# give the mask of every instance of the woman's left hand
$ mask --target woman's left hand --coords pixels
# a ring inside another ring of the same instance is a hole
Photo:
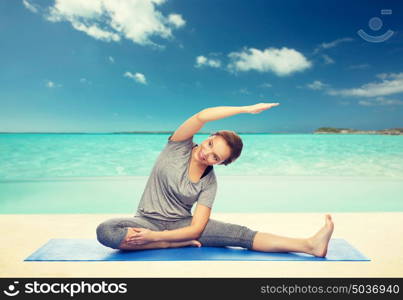
[[[258,104],[247,106],[245,106],[245,111],[246,113],[257,114],[263,111],[272,108],[270,107],[274,107],[280,105],[280,103],[258,103]]]
[[[141,245],[156,241],[154,237],[154,231],[144,228],[136,228],[132,227],[136,234],[134,235],[130,238],[130,242],[131,242],[136,245]]]

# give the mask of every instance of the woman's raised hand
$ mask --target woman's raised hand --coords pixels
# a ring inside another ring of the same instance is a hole
[[[246,108],[246,113],[256,114],[268,109],[269,109],[272,107],[280,105],[280,103],[259,103],[257,104],[244,107]]]

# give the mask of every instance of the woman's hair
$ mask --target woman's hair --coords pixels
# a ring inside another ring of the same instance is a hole
[[[226,130],[221,130],[209,135],[212,136],[221,136],[226,142],[229,147],[230,147],[231,151],[230,157],[220,164],[228,165],[237,159],[240,155],[243,147],[243,144],[241,139],[234,131]]]

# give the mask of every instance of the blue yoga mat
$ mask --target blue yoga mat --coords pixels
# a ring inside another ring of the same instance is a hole
[[[155,249],[131,251],[124,251],[112,249],[104,246],[94,239],[50,239],[48,242],[24,260],[27,261],[193,261],[197,260],[216,261],[370,261],[367,258],[343,239],[331,239],[329,243],[327,256],[324,258],[315,257],[307,254],[294,252],[282,253],[270,253],[254,251],[235,247],[191,247],[160,249]]]

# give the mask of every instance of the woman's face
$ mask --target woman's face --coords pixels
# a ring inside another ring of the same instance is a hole
[[[203,141],[196,149],[194,153],[194,157],[197,162],[201,164],[209,166],[210,165],[214,165],[219,164],[223,162],[231,156],[231,150],[224,139],[220,136],[211,136]]]

